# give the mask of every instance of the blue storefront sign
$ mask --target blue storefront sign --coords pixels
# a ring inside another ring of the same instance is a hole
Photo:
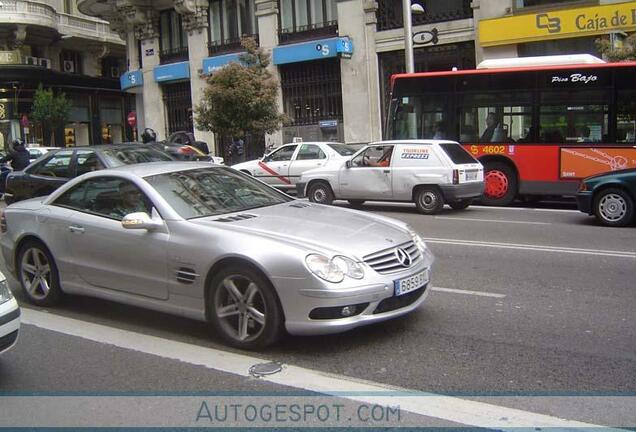
[[[338,57],[350,58],[353,53],[353,45],[351,40],[347,37],[335,37],[332,38],[301,43],[281,46],[274,48],[273,53],[273,63],[276,65]]]
[[[208,75],[220,68],[232,62],[239,62],[239,57],[241,53],[233,53],[231,54],[221,55],[212,57],[204,58],[202,62],[202,69],[204,74]]]
[[[131,71],[127,72],[120,76],[120,84],[121,90],[126,90],[132,88],[143,86],[143,74],[141,70],[137,70],[135,71]]]
[[[157,82],[165,82],[182,80],[186,80],[190,78],[190,74],[189,61],[163,65],[155,67],[153,71],[154,80]]]

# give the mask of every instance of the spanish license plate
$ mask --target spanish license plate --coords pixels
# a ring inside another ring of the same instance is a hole
[[[476,171],[467,171],[466,174],[466,181],[472,181],[477,180],[478,174],[478,172]]]
[[[415,290],[425,285],[429,280],[428,269],[421,272],[410,277],[394,281],[394,292],[395,296],[400,296],[407,293]]]

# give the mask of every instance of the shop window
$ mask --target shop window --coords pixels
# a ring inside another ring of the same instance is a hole
[[[61,68],[62,72],[78,74],[83,74],[82,55],[78,52],[65,50],[60,53],[60,60]]]
[[[209,54],[212,55],[224,52],[240,51],[242,48],[240,42],[242,37],[252,37],[258,41],[258,33],[257,20],[255,12],[255,0],[215,0],[210,2],[209,11]]]
[[[160,59],[162,64],[188,60],[188,55],[187,34],[183,28],[182,17],[174,10],[166,10],[160,12],[159,30],[160,34]]]
[[[608,142],[608,92],[601,90],[572,90],[570,91],[546,91],[541,93],[541,100],[539,124],[539,136],[541,142],[550,143]]]
[[[325,36],[337,36],[337,12],[335,0],[279,0],[280,14],[280,22],[279,41],[281,44],[295,42],[302,40]]]
[[[282,95],[285,113],[292,118],[294,125],[304,125],[317,124],[321,120],[342,120],[342,95],[340,73],[340,59],[333,59],[284,65],[280,67]]]
[[[514,9],[535,8],[556,7],[569,6],[573,4],[575,5],[588,4],[599,4],[598,0],[514,0]]]

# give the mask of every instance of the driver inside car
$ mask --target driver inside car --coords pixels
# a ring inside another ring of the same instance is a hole
[[[129,214],[139,212],[144,212],[150,215],[150,210],[145,202],[144,197],[139,189],[131,183],[121,183],[119,186],[119,198],[116,204],[110,213],[111,216],[120,219]]]
[[[380,158],[375,162],[369,159],[367,159],[366,164],[367,166],[376,167],[388,167],[390,164],[391,157],[393,149],[393,146],[388,146],[384,151],[384,152]]]

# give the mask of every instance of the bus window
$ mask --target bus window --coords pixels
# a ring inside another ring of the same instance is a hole
[[[608,115],[607,92],[600,90],[574,90],[572,91],[546,91],[541,93],[541,101],[539,125],[540,141],[547,143],[571,143],[594,142],[608,142]]]
[[[616,142],[631,143],[636,142],[636,91],[627,91],[623,92],[618,92],[617,97]]]
[[[448,116],[449,109],[448,104],[449,97],[446,95],[429,94],[425,96],[414,96],[402,97],[398,104],[394,117],[394,122],[393,139],[455,139],[455,134],[450,128]]]
[[[461,103],[459,123],[460,133],[459,142],[468,143],[514,142],[526,138],[531,126],[532,118],[531,97],[530,93],[521,92],[514,94],[514,100],[510,94],[494,93],[470,94],[463,97]]]

